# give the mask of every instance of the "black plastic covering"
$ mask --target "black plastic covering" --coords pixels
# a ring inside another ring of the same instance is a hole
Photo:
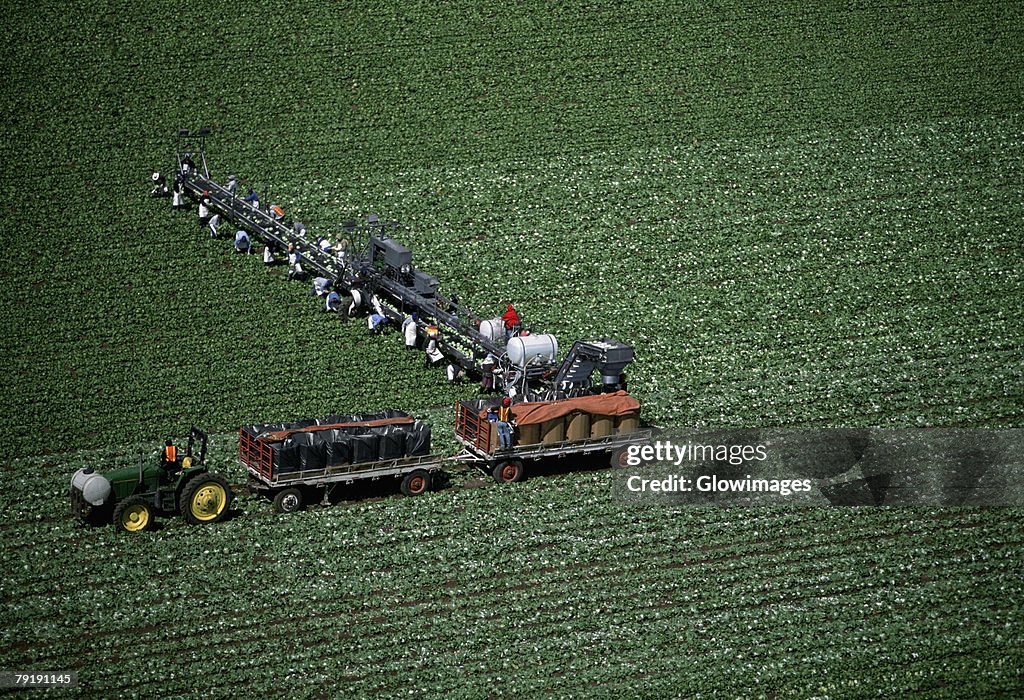
[[[272,444],[274,472],[280,474],[309,470],[350,463],[357,464],[430,454],[431,426],[421,420],[409,424],[376,426],[355,425],[294,433],[283,441]],[[329,416],[321,419],[282,424],[263,424],[245,427],[253,436],[321,425],[325,426],[349,423],[363,423],[383,419],[411,417],[406,413],[392,408],[378,413]]]

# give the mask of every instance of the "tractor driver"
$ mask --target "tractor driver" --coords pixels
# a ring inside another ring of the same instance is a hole
[[[161,465],[168,474],[172,474],[180,469],[176,448],[171,440],[167,439],[161,453]]]

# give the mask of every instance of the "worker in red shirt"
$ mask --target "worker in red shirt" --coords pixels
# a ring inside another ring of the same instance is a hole
[[[505,312],[501,317],[504,323],[506,338],[510,338],[519,328],[521,321],[518,313],[512,304],[508,304]]]

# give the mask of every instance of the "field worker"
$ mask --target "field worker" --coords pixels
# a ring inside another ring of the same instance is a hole
[[[380,313],[373,313],[368,318],[368,329],[371,334],[378,335],[382,334],[385,329],[388,322],[388,318]]]
[[[298,221],[294,221],[292,225],[293,231],[296,235],[302,238],[305,238],[306,231],[306,227],[304,223]]]
[[[208,198],[208,192],[204,192],[200,200],[198,211],[199,223],[202,228],[208,225],[210,214],[210,207],[209,209],[210,202]]]
[[[415,350],[417,342],[417,313],[415,312],[405,318],[402,325],[402,331],[404,335],[405,347],[409,350]]]
[[[348,316],[353,316],[363,305],[363,299],[362,292],[354,287],[350,289],[351,301],[348,311]]]
[[[489,393],[493,391],[494,387],[494,372],[497,365],[497,359],[493,353],[488,353],[481,364],[481,376],[480,389],[481,393]]]
[[[449,363],[446,368],[446,377],[450,384],[461,384],[466,375],[466,371],[461,367],[457,367],[454,363]]]
[[[379,315],[385,315],[383,308],[379,300],[375,294],[371,294],[369,298],[369,302],[375,313]]]
[[[335,246],[337,260],[344,266],[346,259],[349,246],[349,240],[340,237]]]
[[[182,159],[181,168],[182,173],[187,176],[194,168],[194,163],[191,157],[190,153],[186,153]]]
[[[514,306],[510,303],[501,318],[504,323],[506,338],[510,338],[518,328],[521,322],[518,312],[514,308]]]
[[[209,220],[207,225],[210,232],[211,238],[216,239],[218,238],[218,228],[220,224],[221,219],[220,214],[214,214]]]
[[[237,230],[234,241],[234,248],[236,253],[240,253],[251,254],[251,243],[248,234],[242,230]]]
[[[154,171],[151,176],[151,180],[153,184],[153,187],[151,191],[151,196],[158,197],[166,196],[169,192],[166,182],[166,178],[161,173]]]
[[[438,364],[445,358],[439,348],[439,329],[434,324],[427,327],[426,335],[427,339],[425,347],[425,366],[430,367]]]
[[[333,246],[327,238],[323,237],[319,237],[317,243],[319,250],[327,254],[333,254]]]
[[[274,204],[269,208],[269,212],[273,220],[279,222],[283,221],[284,217],[284,212],[283,208],[276,204]]]
[[[333,290],[326,296],[325,307],[325,311],[332,312],[340,312],[342,305],[341,297],[338,292]]]
[[[288,257],[289,269],[288,278],[301,280],[305,278],[305,273],[301,264],[301,256],[294,244],[289,244],[288,251]]]
[[[497,426],[500,444],[500,448],[504,450],[511,449],[512,445],[512,425],[514,418],[511,406],[511,400],[508,396],[502,399],[501,406],[498,411],[498,417]]]
[[[520,372],[514,369],[510,369],[503,377],[504,390],[507,395],[514,398],[519,392],[516,386],[521,377]]]
[[[233,197],[236,193],[238,185],[237,177],[234,175],[229,175],[227,183],[226,188],[229,194]]]
[[[266,267],[273,266],[277,262],[275,257],[273,244],[268,242],[263,251],[263,262]]]
[[[332,281],[327,278],[318,276],[314,279],[313,286],[310,292],[309,296],[313,296],[324,297],[330,289]]]
[[[243,200],[258,209],[259,207],[259,195],[251,188],[249,188],[248,193]]]
[[[177,209],[183,209],[187,207],[187,204],[185,200],[183,186],[180,181],[176,180],[173,190],[172,204],[172,208]]]

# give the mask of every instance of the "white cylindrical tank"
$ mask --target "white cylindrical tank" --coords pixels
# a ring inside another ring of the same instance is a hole
[[[553,362],[557,356],[558,350],[557,340],[554,335],[548,334],[533,335],[513,337],[507,342],[506,351],[511,362],[515,365],[521,367],[534,362]]]
[[[486,320],[481,322],[479,332],[486,338],[492,342],[499,343],[505,339],[504,330],[504,324],[501,318],[494,318],[496,319]]]
[[[110,495],[111,489],[111,484],[106,478],[96,472],[91,468],[78,470],[72,477],[71,486],[81,492],[85,501],[94,506],[102,505]]]

